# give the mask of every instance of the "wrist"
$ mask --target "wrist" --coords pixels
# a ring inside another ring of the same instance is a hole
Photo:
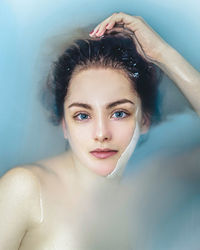
[[[165,71],[165,68],[167,68],[171,65],[172,65],[175,59],[176,58],[177,58],[179,54],[178,53],[175,49],[167,44],[164,44],[160,50],[160,53],[159,53],[155,64],[159,67]]]

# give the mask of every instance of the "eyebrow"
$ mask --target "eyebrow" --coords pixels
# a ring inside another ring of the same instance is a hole
[[[127,99],[120,99],[122,100],[118,100],[114,102],[109,103],[106,105],[106,109],[109,109],[121,104],[127,103],[131,103],[131,104],[135,105],[135,103]],[[92,107],[88,104],[76,102],[68,106],[68,108],[75,107],[82,107],[87,109],[92,110]]]

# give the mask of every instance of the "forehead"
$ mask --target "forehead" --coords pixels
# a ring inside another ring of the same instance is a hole
[[[89,69],[83,70],[73,76],[70,82],[66,99],[66,101],[80,101],[80,100],[89,102],[100,101],[105,102],[109,101],[113,99],[115,100],[119,98],[127,98],[136,99],[138,98],[137,94],[132,85],[132,84],[126,75],[121,70],[106,68],[108,69],[99,68]]]

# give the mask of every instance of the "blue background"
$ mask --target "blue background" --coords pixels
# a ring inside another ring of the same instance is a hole
[[[39,102],[38,97],[39,90],[44,81],[51,63],[55,58],[63,41],[72,38],[72,30],[79,28],[89,31],[105,18],[115,12],[121,12],[141,16],[172,46],[180,52],[197,70],[200,66],[199,54],[200,48],[200,28],[199,21],[200,5],[198,0],[176,0],[162,1],[158,0],[122,1],[90,1],[69,1],[59,0],[55,1],[45,0],[41,1],[37,0],[11,0],[7,1],[1,0],[0,7],[0,28],[1,32],[0,47],[0,139],[0,175],[8,169],[18,164],[23,164],[58,154],[65,150],[65,144],[62,133],[61,127],[54,127],[47,122],[45,111]],[[173,153],[180,153],[195,147],[199,147],[200,139],[199,127],[200,123],[199,119],[190,107],[187,101],[174,84],[165,76],[160,86],[161,94],[163,98],[161,108],[163,115],[163,123],[156,127],[151,129],[147,137],[146,143],[139,144],[126,171],[130,170],[144,159],[150,158],[160,152]]]
[[[73,38],[72,31],[78,28],[77,33],[83,35],[81,29],[90,31],[101,21],[115,12],[123,12],[134,15],[142,16],[168,43],[182,54],[196,69],[200,69],[200,4],[198,0],[170,0],[166,1],[156,0],[120,1],[112,0],[108,1],[74,0],[67,1],[61,0],[54,1],[46,0],[1,0],[0,7],[0,28],[1,32],[0,47],[0,169],[0,175],[16,165],[23,164],[61,153],[65,150],[65,142],[63,138],[61,127],[54,127],[46,120],[46,113],[39,101],[39,90],[45,79],[52,61],[54,60],[61,49],[63,42]],[[162,98],[161,108],[163,115],[163,123],[151,129],[146,137],[142,137],[135,151],[130,160],[125,172],[128,176],[130,171],[136,171],[146,167],[158,156],[164,154],[171,160],[175,155],[179,157],[185,154],[200,161],[199,153],[200,143],[200,119],[193,111],[185,98],[172,81],[165,76],[160,86],[160,91]],[[189,202],[192,196],[188,190],[193,189],[194,179],[186,182],[184,178],[182,180],[184,188],[180,188],[180,194],[175,198],[184,196],[188,194],[185,205],[181,203],[177,210],[177,220],[172,220],[171,224],[162,225],[158,230],[159,237],[155,237],[156,242],[152,249],[198,249],[200,227],[198,223],[188,228],[188,221],[199,222],[199,197],[196,204]],[[163,248],[165,240],[171,242],[171,247]],[[166,185],[165,190],[169,185],[172,190],[177,183],[175,178],[175,184]],[[157,181],[162,173],[158,171],[158,178],[151,182]],[[192,208],[181,210],[191,204]],[[179,236],[175,241],[173,240],[179,231]],[[150,194],[156,197],[156,192]],[[194,173],[199,172],[196,167]],[[161,169],[168,165],[163,164]],[[186,167],[186,176],[189,173]],[[186,165],[190,168],[190,163]],[[160,192],[162,197],[164,192]],[[146,212],[148,216],[148,207]],[[189,241],[186,236],[190,237]]]

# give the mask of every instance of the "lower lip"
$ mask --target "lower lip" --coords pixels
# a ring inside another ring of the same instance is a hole
[[[97,158],[102,159],[104,159],[112,156],[116,154],[118,152],[116,151],[110,151],[106,152],[91,152],[91,154]]]

